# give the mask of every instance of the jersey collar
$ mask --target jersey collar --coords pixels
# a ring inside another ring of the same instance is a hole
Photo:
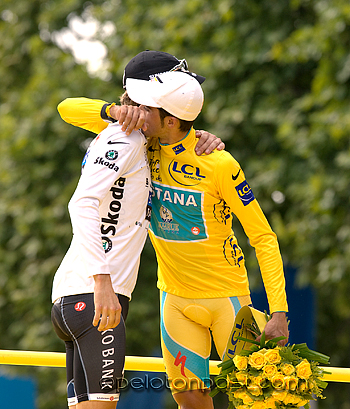
[[[168,156],[173,156],[173,157],[177,156],[190,149],[194,147],[196,138],[194,128],[192,127],[188,133],[183,139],[176,143],[175,144],[167,145],[160,144],[162,152]]]

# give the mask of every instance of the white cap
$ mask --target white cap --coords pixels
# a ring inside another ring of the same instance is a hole
[[[198,81],[186,73],[177,71],[173,72],[167,72],[157,75],[150,80],[144,80],[129,78],[126,79],[126,90],[130,99],[139,104],[158,108],[162,108],[177,118],[188,121],[193,121],[197,117],[201,110],[203,105],[204,97],[202,89]]]

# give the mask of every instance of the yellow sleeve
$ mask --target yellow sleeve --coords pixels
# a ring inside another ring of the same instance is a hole
[[[238,162],[227,152],[223,152],[223,156],[219,162],[218,167],[215,173],[217,175],[216,182],[221,196],[230,207],[231,210],[239,220],[251,244],[255,250],[270,308],[270,313],[281,311],[288,311],[285,287],[285,280],[282,259],[276,234],[272,230],[250,187]]]
[[[60,103],[57,108],[60,115],[63,120],[68,123],[92,132],[98,134],[109,125],[103,120],[101,116],[101,110],[106,104],[106,109],[110,104],[102,100],[84,98],[83,96],[78,98],[67,98]]]

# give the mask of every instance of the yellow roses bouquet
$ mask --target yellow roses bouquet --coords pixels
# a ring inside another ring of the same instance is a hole
[[[297,344],[281,347],[276,344],[282,337],[265,342],[264,331],[260,342],[240,337],[236,338],[253,344],[249,350],[241,350],[240,353],[220,364],[221,372],[215,379],[216,387],[209,393],[213,396],[220,392],[227,393],[230,401],[229,409],[290,409],[304,406],[308,409],[310,400],[315,400],[315,397],[323,398],[322,391],[328,384],[321,380],[325,372],[318,365],[324,365],[329,363],[329,357],[309,349],[306,344]]]

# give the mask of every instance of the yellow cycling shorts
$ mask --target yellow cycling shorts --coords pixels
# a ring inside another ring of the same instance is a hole
[[[170,387],[173,393],[196,389],[202,389],[210,387],[209,360],[211,349],[211,333],[217,352],[221,358],[224,354],[228,340],[232,330],[237,312],[243,305],[251,305],[250,296],[222,298],[196,299],[184,298],[161,291],[160,295],[161,307],[161,341],[163,357]]]

